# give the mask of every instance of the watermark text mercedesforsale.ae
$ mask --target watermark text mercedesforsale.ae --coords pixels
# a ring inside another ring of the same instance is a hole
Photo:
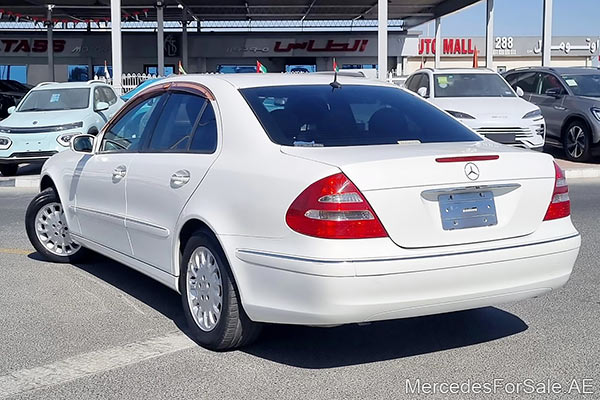
[[[501,378],[497,378],[490,381],[475,381],[470,379],[466,381],[458,382],[444,381],[446,382],[429,382],[418,379],[406,379],[405,384],[405,393],[410,394],[496,394],[552,394],[591,395],[595,393],[596,389],[594,379],[584,378],[574,378],[570,380],[563,381],[559,381],[552,379],[538,380],[526,378],[521,381],[511,381]]]

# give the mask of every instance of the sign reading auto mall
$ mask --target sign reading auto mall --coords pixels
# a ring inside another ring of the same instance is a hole
[[[531,56],[541,54],[541,41],[536,37],[526,37],[498,36],[494,38],[493,49],[494,55],[507,56]],[[591,37],[586,38],[576,37],[553,37],[551,49],[554,55],[559,56],[577,55],[578,56],[589,56],[597,54],[600,47],[600,39]],[[466,56],[474,54],[475,48],[481,56],[485,55],[485,37],[475,37],[473,38],[443,38],[442,47],[442,55],[447,56]],[[436,42],[435,38],[418,38],[418,55],[425,56],[435,55],[436,47]]]

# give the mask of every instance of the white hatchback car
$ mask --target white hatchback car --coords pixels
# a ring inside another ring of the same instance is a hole
[[[73,136],[84,133],[95,135],[124,103],[115,93],[110,85],[98,81],[87,82],[51,83],[40,83],[26,95],[17,106],[7,109],[10,115],[0,123],[0,171],[4,176],[15,175],[19,164],[26,163],[43,162],[56,153],[67,149]]]
[[[84,135],[73,138],[72,149],[53,156],[42,168],[41,193],[31,202],[26,215],[27,234],[35,248],[49,260],[68,263],[81,259],[89,248],[132,267],[180,292],[185,314],[196,342],[211,349],[228,349],[246,344],[256,336],[261,322],[326,326],[384,320],[467,309],[537,296],[563,286],[569,278],[580,247],[580,236],[571,222],[568,189],[564,175],[549,155],[500,145],[480,137],[421,98],[393,85],[340,75],[336,84],[331,85],[332,75],[239,74],[173,77],[151,86],[129,101],[96,137]]]
[[[478,133],[490,139],[500,143],[542,151],[545,143],[545,121],[539,107],[521,98],[523,91],[517,94],[500,75],[493,71],[486,69],[434,69],[426,68],[417,71],[410,76],[405,83],[406,88],[420,95],[447,112]]]

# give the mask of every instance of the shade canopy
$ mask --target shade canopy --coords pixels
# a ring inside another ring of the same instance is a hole
[[[167,0],[162,2],[164,6],[164,21],[180,21],[182,17],[182,9],[186,11],[189,17],[201,21],[234,21],[271,20],[275,21],[334,20],[377,20],[377,0],[287,0],[283,1],[259,0]],[[6,11],[10,12],[14,19],[14,14],[20,14],[23,20],[46,17],[47,3],[54,4],[53,18],[84,21],[110,18],[110,0],[0,0],[0,9],[6,10],[3,18],[7,18]],[[480,0],[388,0],[388,14],[390,20],[403,20],[405,28],[410,28],[438,17],[443,16],[475,3]],[[155,20],[157,1],[147,0],[121,0],[123,17],[132,20]]]

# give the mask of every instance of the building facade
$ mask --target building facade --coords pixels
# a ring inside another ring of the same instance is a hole
[[[188,33],[188,72],[254,72],[257,59],[271,72],[299,72],[331,70],[334,57],[341,68],[377,68],[377,33],[368,31],[345,32],[286,32]],[[97,75],[103,76],[105,61],[111,74],[111,44],[109,32],[56,31],[54,35],[53,45],[56,81],[88,80]],[[33,84],[48,80],[47,53],[49,46],[44,32],[0,32],[0,78],[13,78]],[[388,36],[389,68],[397,75],[407,75],[422,66],[433,66],[435,43],[433,38],[420,37],[420,32],[391,31]],[[541,43],[538,37],[507,37],[495,37],[494,56],[494,68],[500,70],[532,65],[541,65]],[[157,73],[157,49],[156,34],[151,32],[123,32],[123,73]],[[600,37],[554,37],[552,49],[552,64],[558,66],[588,66],[597,64],[600,44]],[[472,65],[473,54],[477,49],[482,66],[485,62],[485,37],[467,37],[463,38],[443,38],[441,67],[468,67]],[[165,50],[166,75],[176,72],[177,63],[182,59],[181,32],[165,32]]]

